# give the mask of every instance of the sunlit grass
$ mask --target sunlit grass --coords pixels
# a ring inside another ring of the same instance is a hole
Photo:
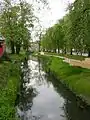
[[[86,57],[85,56],[77,55],[64,54],[59,54],[61,53],[57,54],[59,53],[51,53],[45,52],[45,54],[52,55],[54,55],[66,57],[71,59],[80,60],[85,60]]]
[[[46,57],[48,61],[48,65],[45,66],[52,71],[54,73],[55,73],[56,76],[59,80],[65,84],[66,84],[66,86],[70,88],[70,90],[74,92],[75,94],[76,92],[76,95],[80,96],[86,100],[88,104],[89,103],[90,105],[90,70],[88,69],[83,68],[75,66],[71,66],[67,63],[63,62],[62,59],[54,57],[49,57],[43,56],[45,61]]]
[[[0,64],[0,120],[15,120],[15,101],[17,96],[17,92],[20,86],[20,66],[21,62],[20,64],[21,60],[23,60],[25,58],[25,54],[22,54],[18,55],[9,55],[9,56],[11,60],[12,61],[2,61]],[[14,62],[15,61],[17,62]]]

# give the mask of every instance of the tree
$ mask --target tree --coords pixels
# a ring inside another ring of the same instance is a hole
[[[56,47],[58,50],[58,54],[60,51],[61,48],[63,50],[65,47],[64,35],[63,26],[63,19],[61,19],[58,24],[55,24],[54,27],[54,38],[56,42]]]
[[[42,42],[42,46],[46,49],[50,51],[52,51],[56,52],[57,48],[58,50],[58,54],[61,48],[62,50],[64,47],[64,41],[63,37],[64,39],[64,34],[62,26],[62,25],[61,21],[59,24],[55,24],[54,26],[49,28],[46,32],[46,33],[43,37]]]
[[[9,46],[10,45],[12,52],[13,53],[15,53],[14,45],[15,45],[14,41],[15,37],[15,33],[13,32],[15,32],[15,28],[18,28],[16,27],[17,25],[17,19],[18,17],[17,12],[19,11],[19,7],[17,6],[11,6],[11,3],[6,2],[5,8],[4,8],[2,13],[0,17],[0,27],[1,25],[0,30],[1,34],[6,38],[6,44],[7,42]]]
[[[0,26],[0,31],[2,34],[6,39],[6,41],[11,48],[12,53],[15,53],[15,47],[16,49],[16,53],[19,54],[21,46],[22,46],[22,42],[24,46],[25,44],[25,48],[28,47],[28,44],[31,37],[31,33],[28,31],[30,31],[29,29],[33,27],[33,22],[35,18],[35,16],[33,14],[33,10],[32,5],[31,5],[24,1],[20,1],[20,4],[14,5],[11,4],[11,0],[8,4],[8,1],[5,1],[5,5],[3,9],[3,11],[0,16],[0,24],[1,28]]]
[[[90,1],[88,0],[83,0],[84,5],[83,6],[83,12],[85,21],[84,25],[85,24],[84,28],[85,32],[85,48],[88,52],[88,57],[90,57],[90,36],[89,38],[90,34]]]

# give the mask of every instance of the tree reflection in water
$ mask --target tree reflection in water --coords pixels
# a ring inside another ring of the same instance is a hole
[[[19,98],[19,102],[17,103],[19,103],[17,107],[17,116],[20,117],[21,120],[41,120],[39,119],[43,116],[34,116],[32,112],[33,100],[38,94],[38,93],[35,87],[38,86],[43,85],[41,84],[46,84],[46,82],[44,78],[43,79],[44,75],[44,72],[41,72],[41,66],[40,61],[38,60],[39,62],[36,62],[36,64],[34,64],[35,62],[36,61],[31,61],[32,60],[28,61],[25,61],[24,65],[22,67],[22,73],[23,71],[22,78],[22,82],[23,84],[21,86],[21,93]],[[33,83],[31,82],[35,82],[35,86],[31,84]],[[30,65],[29,63],[30,61]],[[33,68],[34,65],[34,69]]]
[[[53,75],[48,74],[47,76],[49,81],[51,81],[53,85],[55,90],[59,93],[59,95],[63,97],[65,100],[64,106],[62,108],[64,111],[66,116],[62,116],[67,118],[67,120],[90,120],[90,107],[81,109],[80,107],[81,106],[77,103],[82,101],[77,101],[77,100],[74,94],[68,89],[63,85],[62,86],[62,82],[61,84],[60,81],[56,79]]]
[[[31,86],[27,89],[26,83],[29,83],[30,81],[30,76],[29,78],[30,74],[30,70],[31,71],[29,67],[28,68],[28,63],[26,60],[25,62],[22,69],[23,75],[22,73],[22,77],[23,81],[22,79],[23,84],[21,86],[21,92],[19,98],[19,103],[17,107],[17,116],[20,117],[21,120],[37,120],[37,117],[33,116],[32,113],[31,106],[32,108],[33,102],[34,97],[36,97],[38,93],[35,88],[34,88]]]
[[[23,73],[22,77],[23,83],[21,87],[21,93],[19,98],[19,102],[17,108],[17,113],[21,120],[59,120],[60,117],[60,120],[90,120],[90,114],[89,116],[90,110],[88,109],[81,109],[78,105],[78,103],[75,96],[63,85],[60,82],[60,80],[57,80],[51,73],[45,74],[46,73],[42,70],[43,68],[45,69],[46,64],[48,65],[46,61],[44,59],[42,63],[39,58],[38,61],[28,60],[30,61],[26,62],[22,69]],[[44,99],[44,98],[46,94],[46,99]]]

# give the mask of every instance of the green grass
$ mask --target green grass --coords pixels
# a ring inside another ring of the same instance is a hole
[[[86,57],[85,56],[75,55],[64,54],[52,53],[45,52],[45,54],[52,55],[54,55],[66,57],[71,59],[80,60],[85,60]]]
[[[13,54],[11,55],[10,53],[10,59],[13,61],[21,61],[26,57],[27,57],[25,53],[26,52],[21,52],[18,56],[17,54]]]
[[[20,73],[21,75],[20,69],[21,59],[22,61],[25,57],[25,54],[21,54],[19,55],[10,55],[11,62],[3,61],[0,63],[0,120],[15,120],[15,102],[17,95],[18,89],[19,91],[20,83],[21,83],[20,80]],[[12,61],[16,61],[16,63],[14,62]]]
[[[90,70],[88,69],[86,69],[78,67],[71,66],[67,63],[63,62],[60,58],[51,57],[47,57],[43,56],[45,61],[46,57],[48,61],[48,63],[47,61],[46,67],[50,69],[57,77],[62,83],[66,84],[66,86],[78,96],[79,96],[83,99],[89,104],[90,104]]]

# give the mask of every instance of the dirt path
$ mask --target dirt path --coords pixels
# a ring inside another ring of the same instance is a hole
[[[83,68],[87,68],[90,69],[90,58],[86,58],[86,59],[82,61],[78,60],[70,59],[66,58],[63,60],[73,66],[79,66]]]
[[[61,58],[65,59],[63,61],[68,63],[73,66],[79,66],[83,68],[87,68],[90,69],[90,58],[84,58],[86,59],[81,61],[81,60],[70,59],[65,57],[54,55],[46,55],[45,53],[46,56],[52,56],[60,58]],[[44,54],[43,54],[43,55],[44,55]]]

